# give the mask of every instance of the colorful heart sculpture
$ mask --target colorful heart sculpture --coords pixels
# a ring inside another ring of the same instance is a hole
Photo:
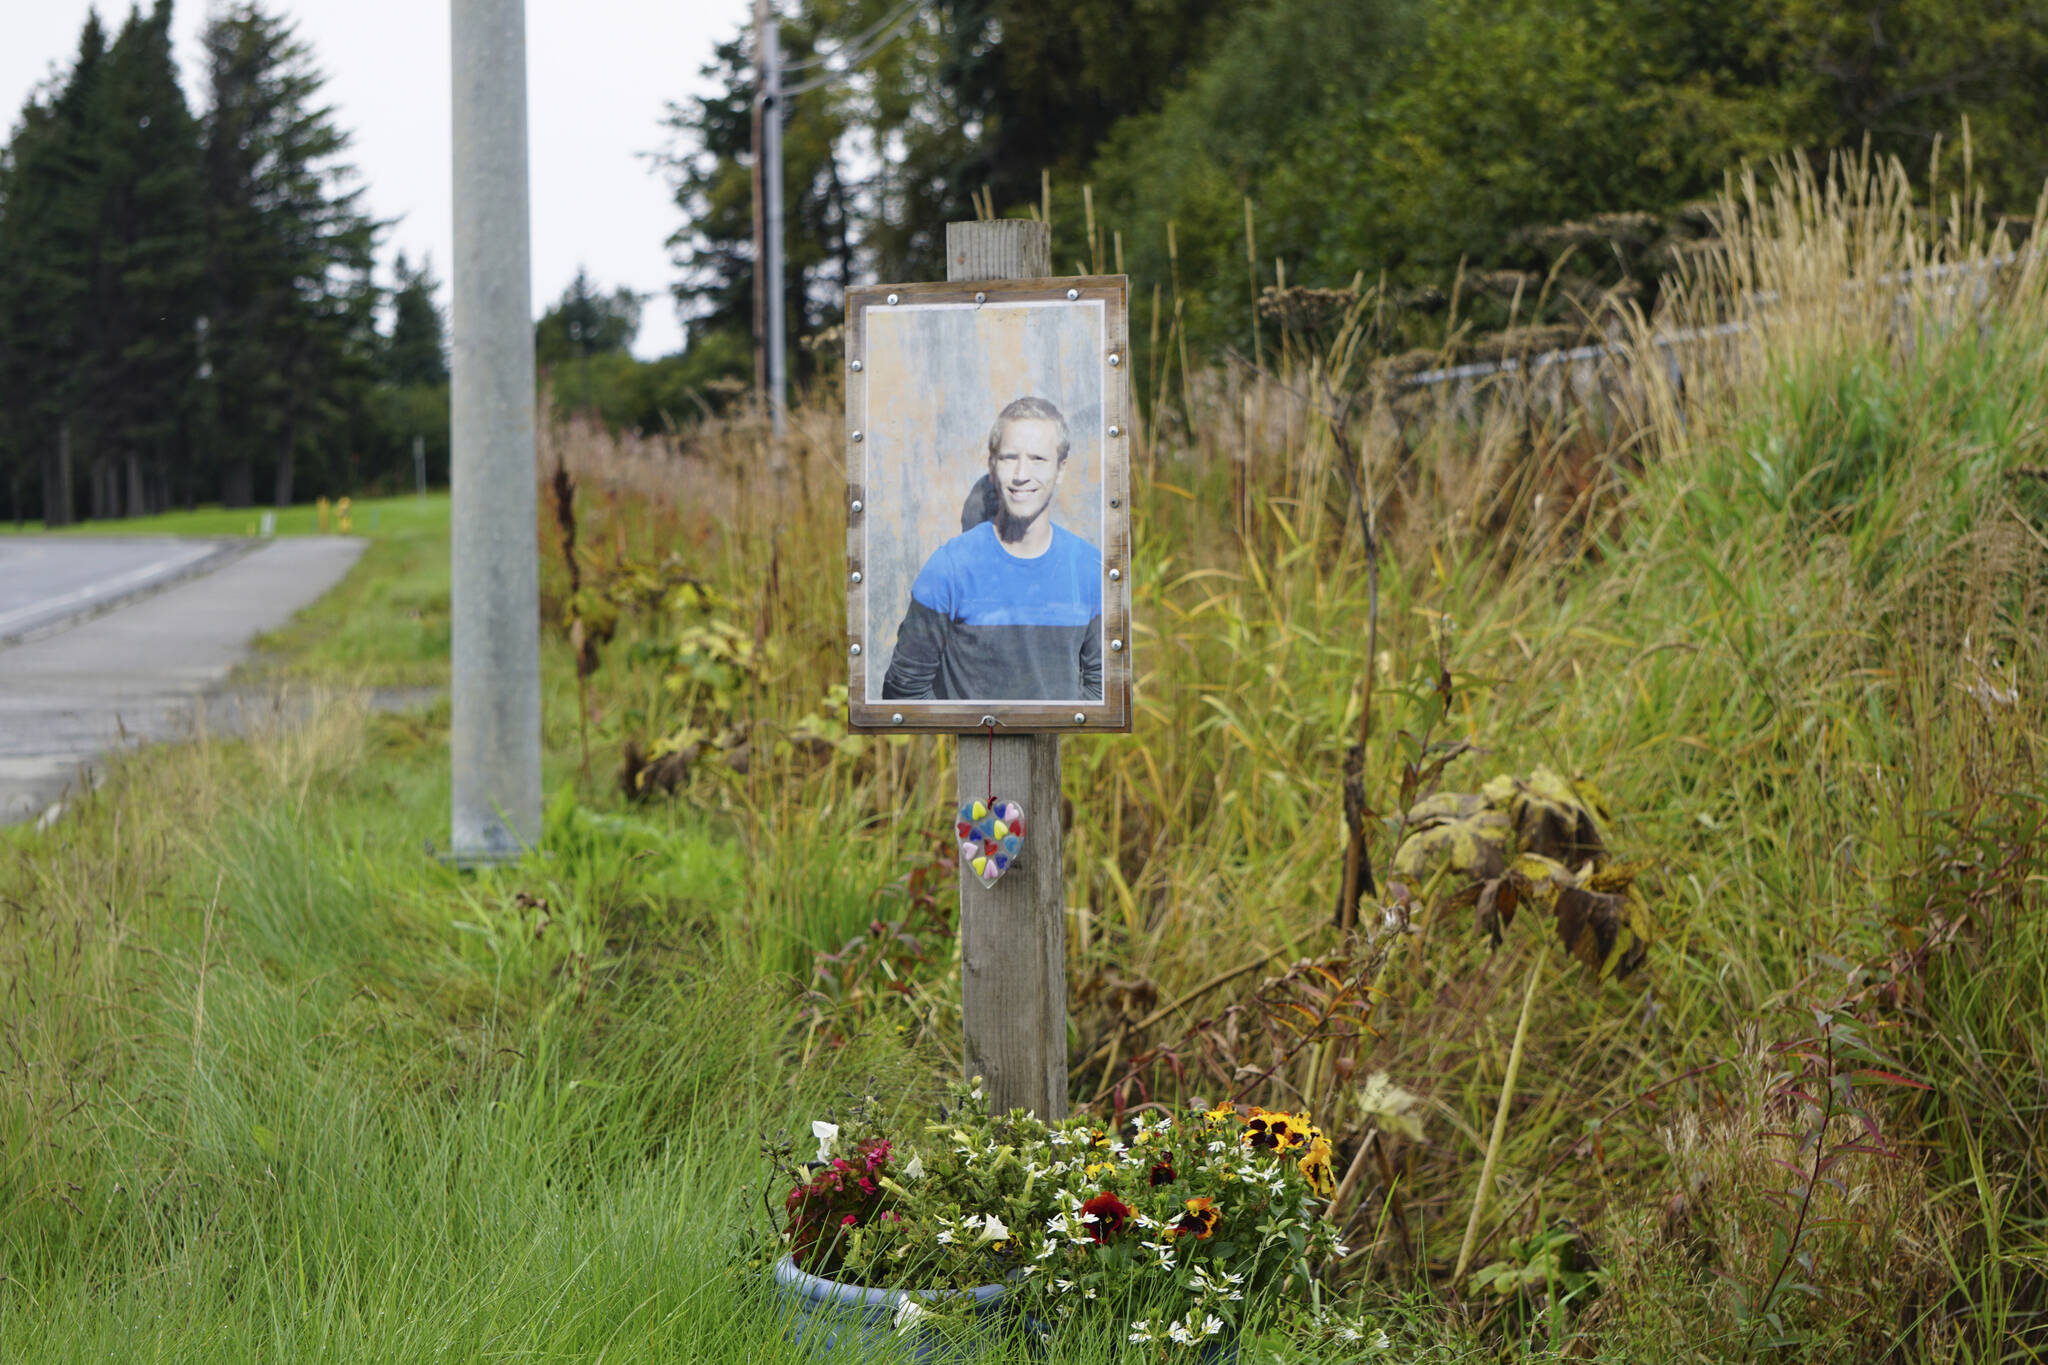
[[[1020,855],[1025,832],[1024,813],[1021,803],[1011,800],[993,799],[964,804],[959,808],[956,828],[962,865],[985,887],[992,886]]]

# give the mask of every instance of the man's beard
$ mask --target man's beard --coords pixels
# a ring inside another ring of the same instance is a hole
[[[1007,499],[999,496],[997,514],[994,520],[997,533],[1000,539],[1006,543],[1014,543],[1023,539],[1033,525],[1049,516],[1051,504],[1050,498],[1040,506],[1035,515],[1027,519],[1021,519],[1011,512]]]

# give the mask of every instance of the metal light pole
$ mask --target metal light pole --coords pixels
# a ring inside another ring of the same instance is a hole
[[[534,349],[531,307],[524,0],[452,0],[453,209],[454,223],[451,407],[453,860],[462,864],[509,860],[539,839],[541,819],[539,633]]]
[[[785,431],[786,385],[785,332],[786,328],[783,238],[782,70],[778,19],[769,0],[755,0],[757,71],[755,168],[759,186],[758,202],[766,227],[756,233],[760,248],[757,256],[759,313],[765,313],[767,395],[776,437]]]

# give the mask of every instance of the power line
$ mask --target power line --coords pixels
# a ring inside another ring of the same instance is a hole
[[[824,70],[809,79],[783,89],[784,98],[809,92],[852,74],[852,70],[872,57],[891,42],[917,13],[919,0],[910,0],[895,13],[887,29],[852,53],[844,57],[842,66]],[[825,60],[821,58],[802,65],[815,65]],[[797,66],[784,66],[784,72],[795,70]]]
[[[859,49],[882,30],[900,22],[919,6],[920,0],[905,0],[898,8],[878,20],[867,29],[842,43],[835,52],[821,52],[810,58],[784,64],[783,69],[785,74],[825,65],[842,52]],[[845,64],[852,65],[865,58],[852,58]]]

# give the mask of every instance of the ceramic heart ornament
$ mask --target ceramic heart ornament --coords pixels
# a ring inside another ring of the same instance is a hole
[[[1012,800],[991,799],[964,804],[959,808],[956,826],[962,864],[986,887],[991,886],[1018,859],[1025,834],[1025,814],[1021,804]]]

